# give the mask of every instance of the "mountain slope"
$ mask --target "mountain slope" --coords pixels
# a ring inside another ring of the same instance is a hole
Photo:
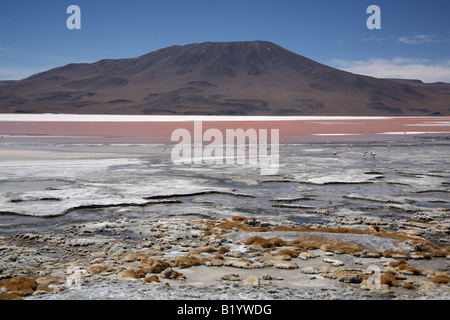
[[[92,64],[71,64],[44,72],[23,80],[0,82],[0,113],[38,112],[92,114],[178,114],[255,115],[450,115],[450,84],[443,83],[427,84],[417,81],[394,79],[380,79],[344,72],[318,63],[266,41],[246,42],[212,42],[168,47],[136,58],[100,61]]]

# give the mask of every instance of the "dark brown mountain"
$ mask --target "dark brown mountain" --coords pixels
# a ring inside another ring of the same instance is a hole
[[[90,64],[71,64],[50,70],[19,81],[0,81],[0,113],[64,113],[87,114],[193,114],[216,115],[400,115],[408,116],[450,115],[450,83],[425,84],[420,81],[395,79],[381,79],[349,73],[323,65],[289,51],[273,43],[262,41],[247,42],[205,43],[168,47],[136,58],[113,60],[103,60]]]

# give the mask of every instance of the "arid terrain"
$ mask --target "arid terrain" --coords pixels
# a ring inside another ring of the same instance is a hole
[[[441,247],[416,235],[443,231],[449,227],[437,222],[399,221],[403,229],[397,232],[384,231],[390,224],[358,217],[343,220],[339,227],[300,226],[237,216],[218,220],[164,219],[142,221],[124,217],[74,226],[59,235],[51,232],[18,234],[12,237],[2,236],[1,243],[2,277],[9,277],[0,282],[2,290],[0,297],[6,299],[238,299],[419,299],[449,299],[448,247]],[[436,211],[435,216],[449,215],[447,211]]]
[[[268,176],[261,175],[258,169],[247,165],[228,165],[216,166],[194,165],[176,166],[160,152],[167,144],[44,142],[2,142],[1,147],[0,277],[0,299],[212,299],[229,300],[262,299],[285,300],[294,299],[316,300],[405,299],[450,299],[449,257],[449,140],[442,135],[438,137],[408,137],[404,140],[344,143],[290,144],[280,149],[280,173]],[[366,150],[376,152],[376,157],[362,156]]]

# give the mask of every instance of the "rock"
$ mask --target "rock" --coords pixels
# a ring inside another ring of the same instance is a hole
[[[278,260],[274,263],[273,267],[280,269],[296,269],[300,267],[295,263],[296,262],[282,260]]]
[[[170,279],[180,279],[185,278],[183,274],[176,271],[169,267],[170,268],[166,268],[163,272],[162,270],[161,275],[163,278]]]
[[[409,236],[420,236],[424,234],[424,232],[423,230],[413,229],[403,229],[402,228],[401,233],[405,234]]]
[[[306,249],[299,253],[301,254],[298,255],[298,259],[299,258],[303,260],[306,260],[317,257],[312,253],[306,250]]]
[[[319,273],[330,273],[335,271],[339,269],[336,267],[331,267],[326,265],[324,266],[320,266],[322,267],[318,268]]]
[[[243,256],[244,256],[244,252],[240,251],[228,251],[230,252],[226,252],[224,255],[228,257],[239,258]]]
[[[273,276],[269,274],[266,274],[261,277],[262,280],[271,281],[275,281],[273,280],[279,281],[284,280],[282,279],[284,278],[280,277]]]
[[[243,279],[243,284],[249,286],[260,286],[260,279],[256,276],[249,276],[249,277],[244,280]]]
[[[431,259],[431,256],[430,255],[423,252],[415,252],[409,255],[411,256],[408,256],[412,259],[418,260],[421,259]]]
[[[221,266],[224,264],[225,258],[219,254],[218,254],[213,257],[206,260],[208,261],[205,262],[205,266],[211,267],[212,266]]]
[[[82,247],[93,245],[95,244],[95,241],[91,239],[87,238],[76,238],[65,242],[70,246],[79,247],[81,246]]]
[[[210,267],[218,267],[223,266],[224,262],[224,260],[211,258],[212,259],[207,259],[209,260],[205,262],[205,266]]]
[[[258,256],[254,259],[256,260],[262,263],[263,263],[264,266],[274,266],[275,263],[279,261],[287,261],[291,260],[291,257],[288,255],[277,255],[275,256],[269,253],[265,253],[265,254],[261,256]]]
[[[320,271],[316,268],[309,266],[311,267],[306,267],[301,270],[302,273],[307,274],[320,274]]]
[[[41,236],[36,234],[28,233],[24,234],[18,234],[17,237],[24,240],[36,240],[40,238]]]
[[[235,259],[227,259],[224,263],[224,265],[233,267],[240,268],[249,269],[254,267],[253,264],[253,262],[247,259],[233,260]]]
[[[338,281],[346,283],[361,283],[363,279],[362,278],[361,274],[348,271],[335,271],[333,275]]]
[[[365,250],[361,253],[361,257],[368,258],[380,258],[382,255],[383,254],[377,251],[369,250]]]
[[[240,281],[242,280],[239,275],[240,274],[227,274],[222,277],[222,280],[231,281]]]
[[[144,283],[150,283],[155,282],[159,283],[161,282],[157,275],[151,275],[144,278]]]
[[[402,259],[407,259],[409,258],[409,254],[397,251],[392,250],[390,249],[386,249],[382,254],[383,256],[387,258]]]
[[[345,263],[340,260],[335,259],[331,259],[325,258],[327,259],[323,259],[324,262],[329,263],[334,266],[343,266],[344,264]]]
[[[79,266],[69,265],[66,270],[66,274],[69,275],[78,274],[87,274],[87,270],[80,268]]]
[[[355,218],[357,217],[353,218],[353,220],[347,219],[349,218],[344,218],[341,222],[342,224],[353,225],[361,224],[363,223],[363,219],[361,218]]]
[[[363,281],[361,284],[360,288],[364,290],[373,291],[385,294],[389,293],[389,287],[385,284],[375,284],[377,285],[372,284],[371,285],[369,281]]]

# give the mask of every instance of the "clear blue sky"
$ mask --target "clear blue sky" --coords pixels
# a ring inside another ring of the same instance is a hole
[[[322,63],[350,71],[382,77],[403,77],[420,79],[426,82],[441,81],[450,82],[450,0],[307,0],[238,0],[166,0],[162,1],[140,0],[116,1],[81,0],[52,0],[48,1],[26,0],[0,0],[0,80],[11,79],[20,79],[35,73],[73,62],[93,62],[107,58],[127,58],[134,57],[175,44],[179,45],[209,41],[231,41],[264,40],[271,41],[294,52]],[[81,30],[69,30],[66,26],[67,15],[66,10],[71,3],[81,7]],[[370,30],[366,27],[367,7],[374,4],[381,8],[381,30]]]

